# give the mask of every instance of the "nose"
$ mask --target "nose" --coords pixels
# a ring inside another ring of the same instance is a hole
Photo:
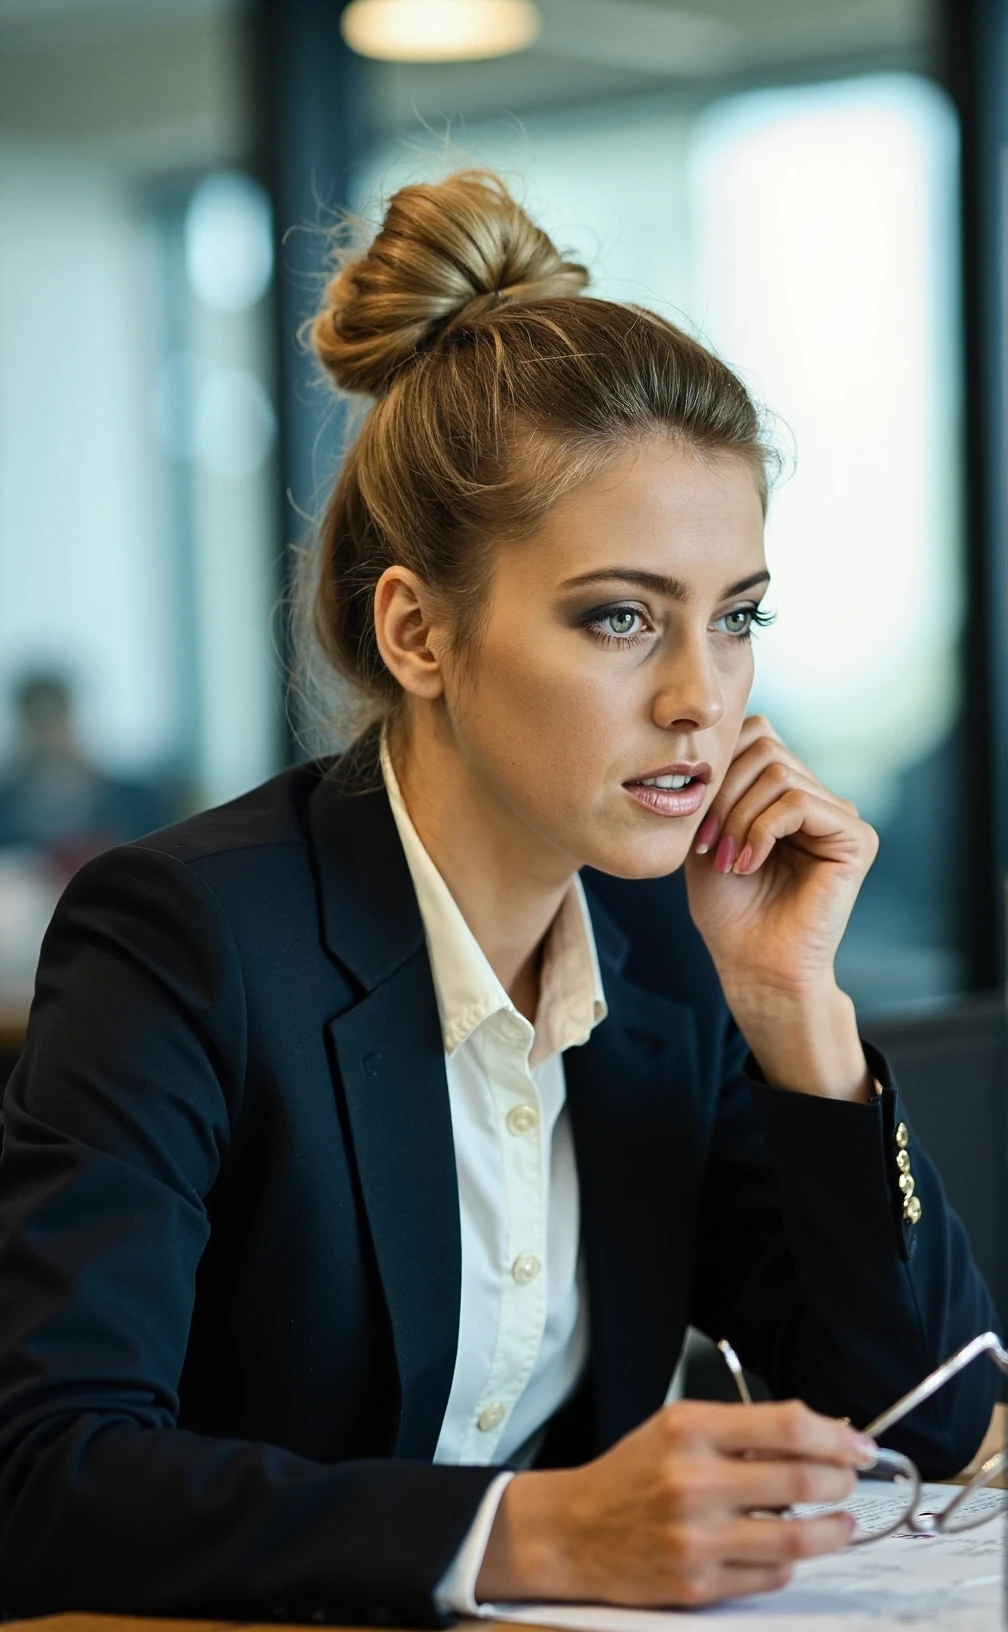
[[[662,671],[652,704],[652,717],[655,724],[665,730],[676,728],[685,731],[705,730],[717,725],[725,714],[725,704],[720,678],[712,661],[706,639],[683,644],[670,656]]]

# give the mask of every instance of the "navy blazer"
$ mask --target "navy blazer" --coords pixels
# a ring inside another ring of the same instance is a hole
[[[346,777],[345,763],[300,765],[232,803],[97,858],[72,879],[45,938],[25,1052],[6,1089],[0,1187],[0,1605],[7,1616],[82,1610],[173,1616],[439,1624],[432,1591],[463,1538],[495,1469],[432,1465],[455,1364],[460,1291],[459,1209],[442,1040],[421,918],[372,746],[368,792]],[[882,1057],[868,1053],[885,1095],[861,1106],[775,1090],[758,1081],[687,910],[681,874],[642,883],[585,875],[609,1015],[564,1061],[580,1184],[592,1338],[585,1382],[551,1426],[542,1461],[589,1459],[662,1405],[688,1322],[731,1342],[774,1391],[864,1423],[996,1316],[934,1169],[915,1140],[909,1146],[924,1217],[915,1228],[903,1224],[893,1133],[904,1113]],[[955,1472],[980,1444],[998,1390],[995,1369],[973,1368],[890,1436],[933,1477]]]

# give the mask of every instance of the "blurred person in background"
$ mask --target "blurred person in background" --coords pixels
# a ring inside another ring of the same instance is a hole
[[[75,723],[73,690],[65,676],[44,669],[24,675],[14,688],[15,735],[11,756],[0,767],[0,848],[25,847],[41,851],[65,879],[86,861],[115,844],[129,841],[164,824],[175,813],[169,792],[152,782],[111,775],[91,761],[79,738]]]
[[[66,676],[47,668],[22,674],[13,687],[14,739],[8,759],[0,765],[0,1023],[16,1026],[26,1015],[41,938],[63,886],[77,869],[100,852],[156,829],[181,811],[169,785],[152,780],[131,779],[111,774],[92,762],[76,730],[73,687]]]

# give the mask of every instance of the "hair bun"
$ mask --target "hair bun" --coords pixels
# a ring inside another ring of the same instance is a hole
[[[407,185],[392,196],[379,232],[365,253],[341,256],[338,269],[326,288],[323,303],[310,328],[311,342],[319,361],[342,390],[378,396],[405,366],[447,332],[484,316],[504,303],[578,296],[589,280],[585,267],[564,259],[543,231],[530,220],[499,177],[489,171],[460,171],[439,183]]]

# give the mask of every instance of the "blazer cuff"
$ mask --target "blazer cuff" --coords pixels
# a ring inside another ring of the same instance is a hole
[[[440,1611],[477,1616],[484,1610],[475,1599],[475,1589],[492,1528],[503,1493],[514,1474],[513,1470],[503,1472],[487,1489],[470,1528],[453,1560],[440,1579],[434,1591],[435,1604]]]
[[[885,1056],[862,1037],[865,1058],[877,1090],[868,1101],[854,1103],[770,1086],[750,1052],[743,1066],[767,1145],[778,1158],[778,1170],[785,1166],[796,1189],[809,1189],[808,1202],[814,1202],[813,1188],[821,1186],[824,1165],[830,1169],[835,1184],[842,1172],[845,1186],[859,1190],[862,1203],[881,1225],[881,1201],[902,1258],[910,1258],[916,1246],[915,1227],[920,1217],[920,1202],[911,1203],[900,1184],[905,1170],[911,1168],[910,1136],[897,1088]],[[811,1186],[802,1179],[808,1153],[815,1152],[818,1177]]]

